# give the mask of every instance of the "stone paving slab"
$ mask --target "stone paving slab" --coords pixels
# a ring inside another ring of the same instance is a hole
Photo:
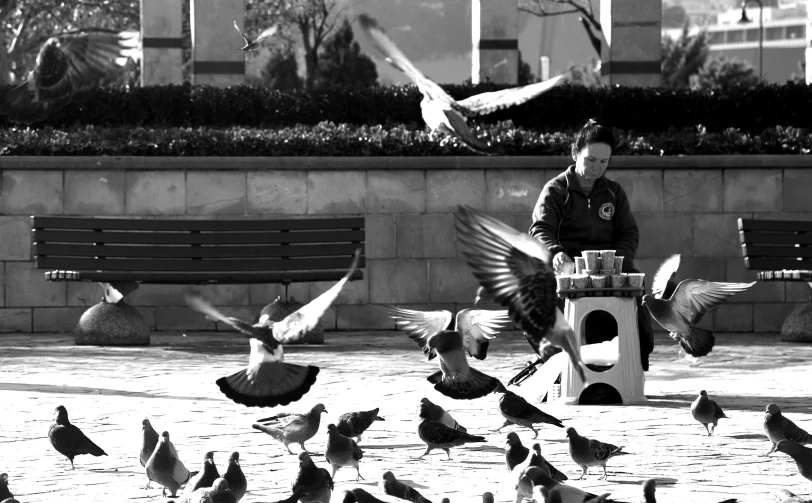
[[[377,422],[363,435],[361,473],[367,480],[356,483],[353,469],[338,470],[333,502],[346,489],[361,487],[377,494],[376,484],[384,470],[392,470],[402,481],[410,481],[436,503],[445,495],[453,502],[479,501],[483,491],[492,491],[499,503],[514,502],[515,492],[504,463],[505,433],[516,430],[526,446],[532,445],[532,431],[512,426],[497,434],[490,431],[504,423],[497,409],[497,394],[473,401],[456,401],[438,394],[425,379],[437,365],[425,362],[417,346],[401,332],[327,332],[324,346],[286,346],[286,360],[317,365],[323,368],[314,387],[301,401],[274,409],[245,408],[224,398],[213,381],[239,369],[247,361],[247,340],[221,333],[154,334],[149,347],[124,348],[75,346],[71,335],[12,335],[0,337],[0,472],[8,472],[11,490],[22,503],[61,501],[163,501],[159,489],[143,490],[147,478],[138,461],[142,418],[149,417],[157,431],[168,430],[182,460],[191,470],[199,470],[204,452],[214,449],[217,466],[224,472],[229,451],[238,450],[250,485],[243,502],[272,502],[286,497],[298,468],[297,459],[270,437],[251,428],[252,422],[282,411],[305,411],[320,401],[328,408],[319,432],[307,448],[322,453],[326,442],[326,424],[345,412],[379,407],[386,422]],[[735,496],[741,501],[772,501],[772,493],[782,487],[804,496],[812,495],[812,483],[800,476],[791,458],[780,453],[764,459],[770,445],[761,428],[764,407],[773,401],[802,428],[812,430],[809,363],[812,359],[812,345],[784,343],[776,335],[718,334],[715,350],[697,365],[676,361],[677,347],[666,335],[658,334],[645,389],[649,400],[647,406],[540,406],[586,436],[625,446],[633,455],[617,457],[608,464],[608,481],[598,480],[600,469],[593,469],[584,480],[569,483],[596,493],[610,492],[619,501],[640,501],[642,482],[649,477],[658,479],[658,501],[718,501]],[[434,451],[422,461],[414,459],[426,449],[416,433],[416,413],[420,398],[425,396],[450,411],[471,433],[484,435],[488,442],[452,449],[450,462],[442,451]],[[77,456],[75,469],[49,445],[47,434],[55,405],[65,405],[73,422],[110,455],[105,457]],[[530,347],[519,332],[509,332],[492,341],[487,359],[472,365],[506,382],[531,356]],[[538,437],[544,456],[572,479],[581,471],[569,458],[563,429],[543,426]],[[716,436],[707,438],[704,428],[692,419],[688,407],[702,388],[725,409],[730,419],[720,421]],[[516,391],[532,401],[540,392],[527,382]],[[314,458],[319,466],[328,466],[322,456]]]

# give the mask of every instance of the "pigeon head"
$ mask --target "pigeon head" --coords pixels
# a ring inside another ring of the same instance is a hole
[[[507,443],[506,441],[507,446],[515,446],[521,444],[520,440],[518,436],[515,432],[511,432],[507,434]]]
[[[382,478],[382,479],[387,481],[391,481],[395,480],[395,476],[394,475],[391,471],[387,471],[383,473]]]
[[[494,497],[492,493],[490,492],[484,492],[482,496],[482,502],[485,503],[493,503],[494,501]]]
[[[216,479],[213,483],[211,487],[216,492],[223,492],[229,489],[229,486],[227,480],[221,477],[221,478]]]
[[[8,476],[6,473],[2,473],[1,475],[0,473],[0,482],[7,484],[8,482]]]
[[[208,451],[204,456],[204,463],[209,462],[209,461],[213,463],[214,461],[213,456],[214,458],[214,451]]]
[[[166,431],[164,431],[161,435],[162,439],[166,441],[169,441],[169,433]]]
[[[776,450],[784,453],[789,455],[794,458],[799,454],[800,454],[803,449],[801,445],[795,442],[788,440],[784,439],[779,441],[776,445]]]
[[[336,425],[331,423],[332,424],[328,424],[327,429],[329,434],[330,433],[334,434],[338,433]]]
[[[644,497],[646,502],[655,502],[654,496],[656,487],[656,479],[647,479],[643,484],[643,491]]]
[[[775,416],[781,415],[781,412],[779,406],[775,404],[768,404],[766,408],[766,413]]]
[[[142,427],[147,427],[151,426],[150,420],[146,418],[142,420]]]
[[[450,503],[450,501],[447,497],[443,497],[445,498],[442,498],[441,503]]]
[[[59,404],[54,410],[55,421],[59,423],[68,422],[69,418],[68,417],[68,413],[65,407]]]
[[[299,463],[300,461],[300,466],[308,464],[313,464],[313,462],[311,458],[309,453],[305,452],[300,452],[298,455]]]
[[[311,413],[316,414],[326,413],[327,411],[324,405],[320,403],[319,403],[315,405],[311,411]]]
[[[701,394],[699,395],[705,398],[707,398],[707,392],[705,390],[701,390],[699,394]]]
[[[565,429],[565,433],[569,439],[569,437],[573,437],[578,435],[577,431],[572,427],[568,427]]]
[[[239,463],[239,452],[235,452],[232,452],[229,458],[229,462],[232,462]]]
[[[351,491],[345,490],[343,496],[342,503],[357,503],[357,501],[355,497]]]
[[[532,448],[535,454],[539,455],[541,454],[541,450],[540,445],[539,443],[534,443],[532,446]]]
[[[430,420],[434,420],[438,419],[441,414],[438,409],[436,405],[431,402],[426,398],[422,398],[421,403],[419,407],[418,416],[423,419]]]

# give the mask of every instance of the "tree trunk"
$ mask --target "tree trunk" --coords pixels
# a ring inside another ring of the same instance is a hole
[[[16,80],[11,68],[11,60],[8,54],[7,49],[3,40],[0,40],[0,85],[14,84]]]
[[[303,46],[305,54],[305,68],[306,72],[305,81],[305,88],[309,90],[313,88],[318,61],[317,48],[312,45],[310,38],[310,26],[307,18],[299,20],[298,24],[302,35]]]

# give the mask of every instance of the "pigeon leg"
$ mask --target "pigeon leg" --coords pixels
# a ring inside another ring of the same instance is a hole
[[[582,472],[581,476],[577,479],[575,480],[580,480],[584,478],[587,475],[588,467],[584,465],[582,465],[581,464]]]
[[[429,454],[432,449],[432,448],[427,446],[427,448],[425,452],[420,456],[417,459],[422,458],[426,455]]]
[[[534,431],[535,434],[533,438],[536,439],[538,435],[538,430],[536,430],[532,425],[528,427]]]
[[[607,466],[603,465],[603,476],[598,478],[600,479],[598,480],[606,480],[607,476],[606,467]]]
[[[715,431],[715,429],[716,425],[712,425],[711,428],[710,433],[712,436]]]
[[[770,456],[773,453],[775,452],[777,444],[776,443],[772,443],[772,447],[770,451],[766,454],[762,456],[766,457]]]
[[[72,470],[75,470],[75,467],[72,459],[69,458],[71,464]]]
[[[361,441],[361,437],[362,439],[361,435],[358,435],[357,438],[356,443],[360,443]]]
[[[442,449],[447,453],[448,459],[446,460],[451,460],[450,454],[450,450],[451,449],[447,448]]]
[[[300,442],[299,444],[304,452],[306,452],[311,455],[312,455],[316,454],[307,450],[304,444],[304,442]]]
[[[148,483],[142,488],[146,490],[147,489],[151,489],[151,480],[148,480]]]
[[[493,431],[495,432],[498,432],[503,428],[510,425],[511,423],[511,422],[506,420],[504,424],[497,429]]]
[[[364,477],[360,475],[360,472],[359,468],[355,468],[357,469],[357,476],[356,481],[358,481],[360,477],[360,480],[365,480],[365,478]]]
[[[705,427],[708,434],[707,436],[711,436],[711,432],[708,427],[708,425],[707,423],[703,423],[703,424]]]

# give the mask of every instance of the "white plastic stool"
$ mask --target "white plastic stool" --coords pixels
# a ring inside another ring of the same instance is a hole
[[[588,368],[584,369],[588,384],[583,382],[567,357],[564,361],[561,376],[561,394],[557,401],[566,404],[578,404],[581,393],[590,385],[601,383],[609,384],[618,391],[624,405],[646,404],[647,400],[644,393],[645,376],[641,366],[637,316],[637,302],[635,297],[583,297],[566,299],[564,315],[575,331],[575,349],[579,352],[585,341],[585,325],[587,316],[592,312],[598,310],[606,311],[614,317],[618,326],[618,359],[613,367],[603,372],[596,372]]]

